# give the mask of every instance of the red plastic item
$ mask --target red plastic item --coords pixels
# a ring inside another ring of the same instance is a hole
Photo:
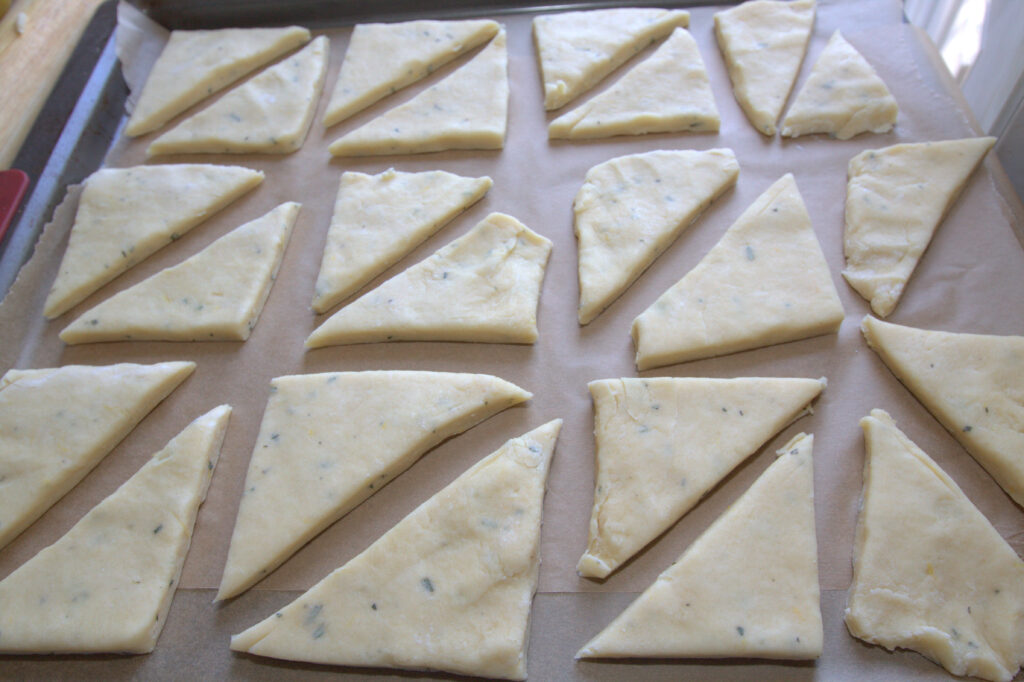
[[[23,171],[15,169],[0,171],[0,240],[2,240],[14,216],[29,185],[29,178]]]

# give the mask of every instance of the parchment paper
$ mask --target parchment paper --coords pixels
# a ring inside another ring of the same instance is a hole
[[[507,440],[558,416],[565,420],[551,472],[545,505],[540,583],[532,626],[530,679],[842,679],[945,678],[944,671],[914,653],[891,654],[851,639],[842,623],[863,464],[863,446],[857,420],[875,406],[888,410],[903,430],[941,465],[1020,553],[1023,512],[904,388],[865,345],[857,327],[869,306],[840,278],[847,161],[858,152],[894,143],[974,136],[973,119],[914,30],[902,22],[898,0],[871,0],[857,3],[822,2],[798,88],[836,27],[870,60],[900,104],[899,124],[890,135],[863,135],[842,143],[819,135],[788,141],[758,135],[736,104],[713,34],[711,7],[691,11],[691,30],[701,49],[722,119],[720,134],[665,134],[576,143],[547,141],[544,110],[528,14],[497,17],[507,26],[512,94],[505,150],[332,160],[325,149],[329,142],[451,73],[465,60],[457,60],[426,80],[325,132],[319,121],[338,73],[350,28],[330,29],[331,57],[324,95],[305,146],[292,155],[161,157],[150,162],[217,162],[243,164],[267,172],[262,186],[49,324],[41,316],[42,305],[60,262],[78,196],[71,190],[0,310],[0,368],[192,359],[200,365],[192,377],[151,413],[91,474],[0,554],[1,578],[60,536],[196,416],[225,401],[235,407],[220,461],[199,519],[169,621],[153,655],[126,657],[6,657],[0,660],[0,677],[138,677],[148,679],[287,679],[340,674],[346,679],[406,678],[409,674],[296,664],[231,654],[227,638],[266,616],[359,552],[436,491]],[[838,334],[643,372],[642,376],[827,376],[829,383],[813,412],[772,439],[668,532],[603,583],[580,579],[573,568],[586,543],[593,488],[592,410],[586,383],[597,378],[636,376],[629,327],[633,318],[698,262],[744,209],[783,172],[794,172],[847,314]],[[441,169],[469,176],[490,175],[495,185],[485,198],[364,289],[368,290],[463,234],[491,211],[506,211],[555,243],[539,305],[540,340],[533,346],[439,343],[370,344],[303,351],[303,338],[326,317],[313,315],[310,301],[339,178],[344,169],[375,173],[391,167],[407,171]],[[385,488],[319,536],[256,587],[225,605],[212,605],[271,377],[295,373],[363,369],[415,369],[484,372],[501,376],[533,392],[535,397],[440,445]],[[676,558],[774,459],[774,451],[800,430],[816,434],[816,510],[826,654],[816,665],[742,661],[575,663],[571,657]],[[731,147],[741,163],[740,179],[616,302],[586,328],[576,323],[577,280],[571,204],[588,168],[616,156],[662,148],[708,148]],[[290,199],[304,204],[278,278],[251,338],[245,343],[112,343],[64,347],[58,331],[93,304],[198,251],[226,232]],[[998,334],[1024,334],[1024,254],[1013,231],[1020,228],[1019,201],[1006,193],[994,154],[974,176],[927,251],[890,321],[928,328]],[[122,15],[121,53],[132,88],[137,88],[166,37],[136,16]],[[107,160],[111,168],[141,164],[154,133],[139,140],[119,139]]]

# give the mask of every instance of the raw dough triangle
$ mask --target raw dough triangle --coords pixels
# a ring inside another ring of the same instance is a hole
[[[864,58],[837,30],[830,39],[790,107],[782,124],[781,136],[793,137],[823,132],[842,141],[864,132],[886,133],[896,124],[898,110],[897,103],[882,80]]]
[[[649,57],[629,71],[611,86],[575,109],[564,114],[549,124],[549,137],[553,139],[586,139],[625,135],[684,131],[695,132],[717,132],[720,122],[707,74],[696,43],[686,29],[676,28],[667,40]]]
[[[46,548],[0,582],[0,653],[146,653],[153,650],[166,618],[189,546],[198,508],[205,497],[232,409],[224,404],[191,423],[114,492],[97,505],[55,543]]]
[[[155,130],[180,113],[267,63],[310,40],[310,32],[305,28],[293,26],[282,28],[233,28],[216,30],[172,31],[169,39],[149,75],[125,131],[127,136],[138,136]]]
[[[501,30],[482,51],[457,70],[409,100],[334,141],[328,148],[333,156],[358,156],[423,153],[456,149],[499,149],[503,147],[507,124],[509,93],[507,48],[505,31]]]
[[[884,318],[894,310],[907,282],[938,226],[995,140],[991,137],[896,145],[882,149],[863,151],[849,162],[844,249],[847,266],[842,274],[853,288],[870,303],[874,314]]]
[[[307,135],[326,74],[328,54],[328,39],[321,35],[300,51],[262,72],[226,94],[208,107],[186,119],[156,139],[147,149],[147,156],[194,153],[290,153],[301,147]]]
[[[356,172],[346,172],[342,175],[312,303],[314,311],[323,313],[353,293],[397,261],[483,196],[493,184],[489,177],[468,178],[441,171],[411,173],[389,170],[372,176]]]
[[[67,248],[44,308],[45,317],[52,319],[62,314],[108,282],[176,239],[262,182],[263,172],[236,166],[183,164],[99,170],[89,177],[82,192]]]
[[[507,214],[492,213],[471,230],[424,260],[392,278],[335,313],[307,338],[306,347],[402,340],[429,340],[507,343],[533,343],[537,337],[536,314],[544,272],[552,243]]]
[[[866,316],[862,323],[862,330],[869,346],[878,354],[889,369],[988,472],[1018,504],[1024,506],[1024,414],[1024,336],[1002,336],[932,331],[891,324]]]
[[[183,341],[216,340],[246,340],[255,325],[272,285],[300,207],[298,203],[290,202],[281,205],[265,215],[235,229],[179,264],[161,271],[110,298],[84,313],[61,332],[59,337],[68,344],[121,340],[160,340]]]
[[[843,318],[843,309],[793,175],[787,174],[765,191],[734,223],[701,262],[633,321],[632,334],[637,350],[637,367],[643,369],[735,352],[837,331]]]
[[[574,201],[575,227],[579,251],[580,304],[577,311],[580,324],[587,324],[595,318],[638,278],[649,265],[723,192],[735,184],[739,169],[734,153],[728,149],[714,149],[709,151],[663,150],[614,158],[590,169]]]
[[[217,599],[227,599],[249,588],[291,556],[295,551],[401,473],[432,447],[510,406],[531,398],[531,394],[508,382],[488,375],[432,372],[370,371],[277,377],[271,383],[271,391],[250,464]]]
[[[0,547],[4,546],[25,529],[74,486],[134,428],[153,408],[176,388],[195,368],[194,362],[167,362],[152,365],[122,364],[95,367],[72,365],[52,369],[10,370],[0,380]]]
[[[427,76],[436,69],[493,37],[500,28],[496,22],[489,20],[445,21],[422,20],[396,23],[357,24],[352,32],[338,78],[324,117],[324,126],[331,126],[349,117],[391,94]]]
[[[793,378],[654,378],[593,381],[589,386],[594,405],[597,475],[588,546],[576,568],[581,576],[605,578],[683,516],[738,465],[782,429],[811,410],[810,403],[824,389],[824,380]]]
[[[822,654],[823,628],[820,610],[813,491],[812,437],[801,433],[779,451],[779,457],[730,508],[717,519],[665,572],[607,627],[579,651],[576,658],[645,657],[729,657],[787,659],[815,659]]]
[[[545,96],[544,107],[549,110],[560,108],[594,86],[631,57],[653,42],[666,36],[675,28],[689,26],[689,13],[685,11],[644,8],[615,8],[540,15],[533,20],[533,36],[540,66]]]
[[[532,599],[537,584],[541,516],[545,483],[561,420],[556,420],[508,442],[430,498],[359,555],[324,578],[301,597],[268,618],[231,639],[231,649],[259,655],[326,664],[439,670],[486,677],[525,679],[527,632]]]
[[[804,58],[814,24],[816,4],[814,0],[797,0],[789,3],[776,0],[753,0],[714,14],[716,39],[727,67],[736,99],[757,131],[769,136],[775,136],[776,125],[795,82]]]
[[[891,650],[900,647],[917,651],[955,674],[1009,682],[1024,661],[1024,640],[1020,637],[1024,608],[1024,563],[952,479],[926,454],[901,432],[887,413],[877,409],[861,420],[867,450],[863,499],[857,528],[853,573],[845,619],[852,635]]]

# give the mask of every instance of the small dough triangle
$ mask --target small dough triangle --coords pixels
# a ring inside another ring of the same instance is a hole
[[[306,138],[325,78],[328,58],[328,39],[321,35],[301,50],[265,70],[229,92],[208,107],[184,120],[151,143],[147,149],[147,156],[195,153],[290,153],[300,148]]]
[[[675,523],[736,467],[782,429],[811,410],[810,403],[824,389],[824,380],[793,378],[744,378],[728,379],[666,378],[597,380],[589,384],[594,407],[597,474],[588,545],[576,568],[581,576],[605,578]]]
[[[995,140],[992,136],[947,141],[897,145],[859,153],[849,162],[844,249],[847,266],[842,274],[853,288],[870,303],[874,314],[884,318],[894,310],[912,273],[940,223]]]
[[[775,0],[752,0],[714,15],[716,39],[726,64],[736,99],[755,129],[768,136],[775,136],[777,123],[798,75],[814,25],[816,5],[815,0],[797,0],[790,2]]]
[[[824,133],[841,140],[849,139],[863,132],[884,133],[890,131],[896,122],[898,111],[897,103],[884,83],[864,57],[836,30],[818,59],[783,120],[781,134],[785,137],[796,137],[809,134]]]
[[[214,30],[172,31],[169,39],[149,75],[125,131],[127,136],[139,136],[157,129],[185,110],[280,56],[310,40],[310,32],[303,27],[292,26],[283,28],[234,28]]]
[[[892,650],[898,647],[915,650],[955,674],[1009,682],[1024,662],[1024,641],[1020,636],[1024,607],[1024,563],[951,478],[898,428],[886,412],[876,409],[860,421],[864,431],[866,451],[863,498],[857,528],[852,578],[844,621],[853,636]]]
[[[279,206],[263,216],[235,229],[179,264],[161,271],[110,298],[84,313],[61,332],[59,337],[68,344],[123,340],[166,340],[175,341],[246,340],[255,325],[271,287],[301,205],[290,201]]]
[[[1024,403],[1024,336],[1003,336],[932,331],[886,323],[866,315],[861,327],[868,344],[896,376],[1019,505],[1024,506]]]
[[[199,504],[205,499],[232,408],[223,405],[196,419],[115,491],[96,506],[55,543],[47,547],[0,582],[0,653],[147,653],[153,650],[164,625],[190,544]]]
[[[689,26],[689,12],[651,8],[614,8],[538,15],[533,21],[533,35],[545,93],[544,108],[550,110],[560,108],[593,87],[630,58],[653,42],[666,36],[675,28]]]
[[[369,371],[286,376],[271,380],[271,391],[250,463],[217,599],[227,599],[241,593],[271,572],[311,539],[360,504],[443,440],[462,432],[506,408],[530,398],[531,394],[497,377],[475,374],[397,371]]]
[[[544,272],[552,243],[507,214],[492,213],[466,234],[357,299],[331,316],[307,338],[305,347],[406,340],[464,341],[500,343],[533,343],[537,337],[537,309]]]
[[[664,365],[720,355],[835,332],[843,319],[843,310],[828,267],[793,176],[788,173],[763,193],[734,223],[700,263],[661,296],[633,322],[632,333],[637,350],[636,365],[642,370]]]
[[[415,173],[390,170],[372,176],[356,172],[346,172],[342,175],[315,289],[312,308],[322,314],[349,296],[404,256],[484,195],[493,184],[489,177],[469,178],[438,170]]]
[[[814,437],[801,433],[780,450],[778,459],[681,556],[616,619],[577,653],[577,658],[662,657],[749,657],[793,660],[818,658],[822,653],[823,638],[815,529],[812,450]]]
[[[182,164],[99,170],[86,179],[66,250],[44,308],[44,315],[50,319],[58,317],[105,284],[184,234],[262,182],[263,172],[236,166]]]
[[[718,132],[720,121],[708,77],[695,40],[686,29],[676,28],[667,40],[650,56],[629,71],[611,86],[575,109],[564,114],[549,124],[549,139],[589,139],[615,136],[685,131],[692,132]]]
[[[394,23],[357,24],[352,32],[338,78],[324,116],[324,125],[328,127],[340,122],[389,95],[427,76],[436,69],[493,37],[501,26],[492,20],[438,21],[432,19]]]
[[[180,384],[195,368],[194,362],[167,362],[151,365],[121,364],[97,367],[73,365],[50,369],[9,370],[0,380],[0,546],[4,546],[24,530],[72,488],[136,426],[148,413]]]
[[[510,441],[475,465],[403,519],[366,550],[330,574],[292,603],[231,639],[231,649],[257,655],[327,664],[436,670],[479,676],[521,680],[526,678],[526,648],[530,610],[538,576],[540,529],[545,483],[561,420],[555,420]]]
[[[407,101],[334,141],[328,148],[333,156],[362,156],[423,153],[457,149],[490,150],[503,148],[506,133],[509,97],[508,62],[505,30],[501,30],[484,49],[457,70]]]
[[[735,156],[730,149],[714,149],[708,151],[678,150],[661,150],[615,158],[589,169],[574,202],[575,230],[578,241],[580,296],[578,315],[580,324],[588,324],[632,284],[661,253],[723,192],[734,185],[739,171]]]

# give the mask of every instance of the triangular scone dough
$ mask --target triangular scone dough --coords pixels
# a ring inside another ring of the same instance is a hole
[[[679,150],[662,150],[614,158],[590,169],[574,201],[575,231],[578,240],[580,297],[578,316],[580,324],[587,324],[595,318],[641,275],[644,270],[723,192],[735,183],[739,170],[734,153],[728,149],[715,149],[707,151]]]
[[[44,314],[51,319],[61,315],[106,283],[182,235],[263,181],[263,172],[236,166],[183,164],[98,170],[86,180],[67,247],[56,278],[45,305]]]
[[[614,8],[608,9],[568,12],[538,16],[533,21],[533,35],[542,77],[545,97],[544,105],[546,110],[558,109],[589,90],[627,60],[653,42],[668,35],[675,27],[688,27],[690,14],[685,11],[650,8]]]
[[[0,380],[0,547],[6,545],[74,486],[161,401],[195,369],[194,362],[167,362],[153,365],[123,364],[96,367],[71,365],[52,369],[10,370]]]
[[[879,355],[889,369],[988,472],[1018,504],[1024,506],[1024,423],[1024,336],[1002,336],[932,331],[886,323],[866,315],[862,323],[862,330],[869,346]]]
[[[721,515],[665,572],[607,627],[579,651],[576,658],[653,657],[747,657],[782,659],[814,659],[822,654],[823,636],[818,578],[813,491],[812,437],[801,433],[779,451],[779,457],[726,512]]]
[[[312,306],[315,311],[323,313],[353,293],[417,246],[485,194],[493,184],[489,177],[469,178],[442,171],[412,173],[389,170],[373,176],[355,172],[346,172],[342,175],[317,281]]]
[[[720,121],[705,68],[695,41],[686,29],[677,28],[654,53],[629,71],[610,87],[575,109],[564,114],[549,124],[549,137],[553,139],[586,139],[625,135],[684,131],[695,132],[717,132]]]
[[[232,649],[265,656],[327,664],[440,670],[478,676],[521,680],[526,678],[526,650],[529,616],[538,576],[540,527],[545,483],[561,420],[555,420],[509,442],[474,466],[403,519],[365,551],[331,573],[294,602],[230,640]]]
[[[637,367],[644,369],[770,345],[837,331],[843,318],[843,309],[793,175],[787,174],[765,191],[735,222],[699,264],[660,297],[632,323],[632,334],[637,350]]]
[[[360,156],[422,153],[458,149],[499,149],[503,147],[506,132],[509,96],[508,63],[505,31],[501,30],[482,51],[457,70],[409,100],[334,141],[328,148],[333,156]]]
[[[272,285],[300,207],[298,203],[290,202],[281,205],[263,216],[235,229],[179,264],[161,271],[110,298],[84,313],[61,332],[59,337],[67,344],[122,340],[168,340],[173,341],[246,340],[255,325]]]
[[[849,161],[844,248],[847,266],[842,273],[850,285],[869,302],[875,314],[885,318],[896,306],[905,286],[934,233],[971,175],[995,140],[992,136],[947,141],[897,145],[877,150],[864,151]]]
[[[172,31],[168,41],[151,71],[125,130],[127,136],[138,136],[155,130],[180,113],[267,63],[310,40],[310,32],[305,28],[293,26],[284,28],[234,28],[214,30]]]
[[[396,23],[357,24],[352,32],[338,78],[324,116],[324,126],[331,126],[366,108],[383,98],[425,77],[436,69],[493,37],[500,28],[496,22],[489,20],[446,21],[421,20]]]
[[[887,133],[896,123],[898,111],[897,103],[882,80],[859,52],[843,38],[838,29],[831,37],[783,120],[781,136],[793,137],[823,132],[842,141],[864,132]]]
[[[450,243],[426,259],[395,276],[335,313],[308,337],[305,347],[314,348],[331,345],[407,340],[462,341],[504,343],[533,343],[537,337],[537,308],[546,265],[552,247],[551,242],[508,215],[493,212],[466,234]]]
[[[213,104],[183,121],[156,139],[147,149],[147,156],[193,153],[290,153],[300,148],[305,140],[322,88],[327,67],[328,39],[321,35],[303,49],[264,71],[227,93]]]
[[[877,409],[861,420],[867,450],[863,499],[857,528],[852,581],[844,620],[853,636],[889,649],[904,648],[915,650],[955,674],[1009,682],[1024,662],[1024,639],[1020,636],[1024,614],[1024,563],[956,484],[928,455],[901,432],[887,413]]]
[[[530,393],[492,375],[397,371],[370,371],[277,377],[271,383],[271,392],[254,449],[217,599],[227,599],[249,588],[291,556],[295,551],[401,473],[429,449],[506,408],[530,398]]]
[[[603,579],[682,517],[713,487],[780,430],[810,411],[810,404],[826,384],[823,380],[792,378],[666,378],[632,379],[597,380],[588,384],[594,404],[597,475],[588,546],[577,566],[579,575]]]
[[[797,0],[790,2],[775,0],[752,0],[714,15],[717,42],[727,66],[735,97],[756,130],[768,136],[775,135],[777,122],[798,75],[812,31],[815,15],[816,0]]]
[[[152,651],[164,625],[190,543],[199,505],[204,501],[232,408],[224,404],[193,421],[114,492],[98,504],[54,544],[47,547],[0,582],[0,653],[146,653]]]

